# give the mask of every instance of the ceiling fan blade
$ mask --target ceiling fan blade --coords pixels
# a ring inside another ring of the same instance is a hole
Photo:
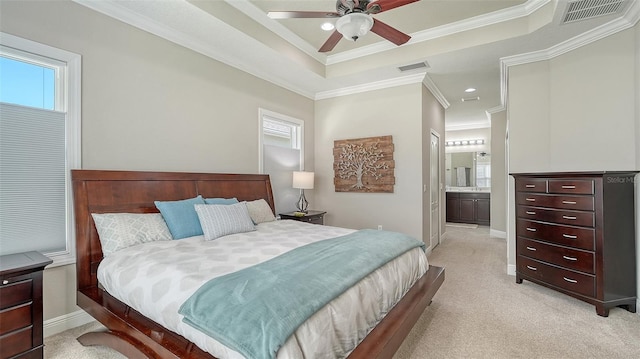
[[[337,44],[341,39],[344,35],[340,34],[336,29],[327,40],[321,47],[318,51],[321,52],[328,52],[332,50]]]
[[[418,0],[378,0],[374,2],[372,2],[367,6],[379,6],[380,8],[381,9],[377,12],[382,12],[386,11],[402,6],[415,2],[420,1]]]
[[[401,45],[407,42],[411,37],[408,35],[374,18],[374,24],[372,28],[371,27],[371,32],[375,33],[380,36],[388,40],[397,45]]]
[[[281,19],[304,18],[336,18],[340,17],[340,14],[336,12],[309,11],[308,11],[271,11],[267,13],[269,18],[274,19]]]

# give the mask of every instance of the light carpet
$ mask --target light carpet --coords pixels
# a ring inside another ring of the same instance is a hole
[[[608,318],[597,316],[594,306],[526,281],[522,284],[515,284],[515,277],[506,275],[506,243],[504,239],[490,238],[488,226],[475,228],[447,227],[447,240],[435,248],[429,259],[431,264],[446,267],[444,283],[393,359],[456,358],[581,358],[640,358],[640,316],[618,308],[612,309]],[[120,359],[124,357],[112,350],[101,347],[83,347],[74,338],[100,326],[96,323],[91,323],[45,339],[45,358],[88,358]]]

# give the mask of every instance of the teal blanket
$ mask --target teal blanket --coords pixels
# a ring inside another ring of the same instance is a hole
[[[398,256],[415,247],[425,247],[422,242],[399,233],[374,230],[361,230],[349,235],[316,242],[293,250],[260,264],[211,280],[198,289],[180,308],[179,313],[184,315],[184,322],[196,328],[243,355],[248,359],[258,359],[274,358],[278,350],[300,325],[314,313],[373,271]]]

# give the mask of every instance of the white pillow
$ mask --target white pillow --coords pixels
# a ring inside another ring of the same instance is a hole
[[[205,204],[197,204],[194,206],[204,233],[205,240],[212,240],[227,235],[237,233],[241,233],[256,230],[252,221],[245,202],[238,203],[227,205]]]
[[[269,204],[263,199],[246,202],[247,207],[252,220],[256,224],[273,221],[276,219]]]
[[[140,214],[136,213],[111,213],[101,214],[93,213],[92,215],[98,233],[102,248],[103,256],[106,256],[118,250],[131,246],[152,241],[167,240],[173,239],[169,230],[161,214],[159,213]]]

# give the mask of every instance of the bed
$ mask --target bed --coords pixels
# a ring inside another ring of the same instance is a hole
[[[235,197],[241,201],[265,200],[273,212],[274,202],[268,175],[238,174],[210,174],[204,173],[73,170],[72,175],[76,229],[77,304],[103,324],[107,330],[87,333],[77,339],[84,345],[103,345],[114,349],[131,358],[214,358],[211,354],[176,332],[168,329],[147,317],[107,292],[98,280],[98,268],[104,257],[98,235],[91,213],[157,213],[155,200],[174,201],[197,196],[225,198]],[[418,279],[402,298],[349,354],[349,358],[391,358],[427,306],[444,280],[444,269],[430,265],[425,274]]]

